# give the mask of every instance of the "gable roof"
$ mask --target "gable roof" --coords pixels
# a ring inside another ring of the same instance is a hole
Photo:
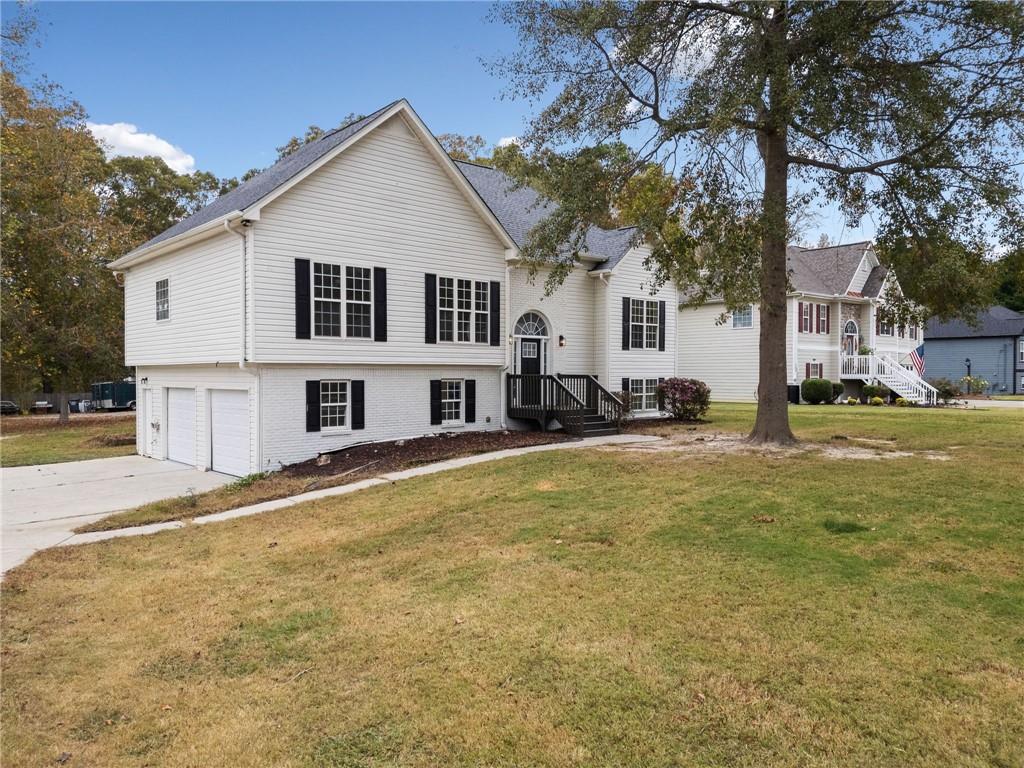
[[[870,240],[861,242],[818,248],[805,248],[798,246],[787,246],[787,266],[790,273],[790,281],[795,291],[830,295],[846,295],[849,287],[866,253],[871,247]],[[880,281],[874,295],[867,292],[867,284],[861,294],[865,296],[876,295],[881,286]],[[876,268],[868,278],[869,282],[875,274]]]
[[[398,102],[396,100],[367,116],[329,132],[316,141],[309,142],[249,180],[219,197],[192,215],[180,221],[130,252],[129,256],[217,219],[234,211],[240,211],[252,205],[273,191],[352,136]]]
[[[428,143],[428,149],[435,154],[455,183],[462,188],[472,204],[489,223],[508,248],[515,243],[501,223],[444,151],[405,99],[398,99],[368,115],[331,131],[315,141],[309,142],[249,180],[217,198],[203,208],[108,265],[115,269],[155,247],[204,228],[221,220],[230,220],[233,214],[239,214],[279,194],[342,150],[343,146],[377,123],[403,112],[408,124]]]
[[[535,190],[527,186],[518,186],[516,181],[498,169],[470,162],[456,161],[457,166],[480,195],[519,247],[523,246],[531,229],[557,210],[557,204],[544,198]],[[588,254],[603,260],[592,269],[601,270],[613,269],[634,244],[638,235],[637,227],[626,227],[610,231],[592,225],[587,231],[585,247]]]
[[[974,338],[1008,336],[1024,336],[1024,315],[1002,306],[996,305],[978,313],[974,319],[975,323],[960,319],[954,319],[947,321],[940,321],[936,318],[931,318],[925,327],[925,340],[948,338]]]

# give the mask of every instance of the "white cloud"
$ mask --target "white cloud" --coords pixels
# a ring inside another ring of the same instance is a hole
[[[499,139],[498,144],[499,147],[504,147],[519,143],[519,138],[516,136],[507,136]]]
[[[169,167],[178,173],[192,173],[195,169],[195,158],[178,147],[152,133],[142,133],[134,124],[119,122],[111,124],[86,123],[95,138],[103,144],[108,157],[121,156],[157,156],[164,160]]]

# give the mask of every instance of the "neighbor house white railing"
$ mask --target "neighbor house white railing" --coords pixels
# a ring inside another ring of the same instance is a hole
[[[937,402],[937,390],[914,372],[905,368],[892,358],[886,355],[850,355],[842,357],[841,366],[842,377],[857,378],[867,381],[877,380],[901,397],[915,403],[933,405]]]

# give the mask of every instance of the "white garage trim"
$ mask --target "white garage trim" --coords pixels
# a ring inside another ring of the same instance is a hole
[[[250,450],[250,411],[248,390],[236,389],[210,389],[208,398],[210,411],[210,465],[214,471],[236,476],[244,476],[250,474],[251,465]]]
[[[196,424],[196,389],[178,388],[167,388],[167,417],[166,421],[167,459],[192,466],[196,465],[196,444],[195,440]]]

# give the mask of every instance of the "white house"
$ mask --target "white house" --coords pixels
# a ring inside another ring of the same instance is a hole
[[[788,247],[787,256],[791,287],[787,302],[787,368],[790,387],[798,386],[805,378],[824,378],[845,383],[849,393],[856,393],[864,382],[880,381],[898,394],[916,402],[934,402],[934,389],[917,375],[907,356],[923,343],[923,330],[917,325],[895,328],[879,311],[890,294],[901,290],[895,276],[880,264],[870,241],[822,248]],[[757,398],[760,312],[756,303],[738,312],[728,312],[720,300],[695,307],[681,303],[678,332],[678,375],[699,378],[709,385],[715,400],[752,401]]]
[[[678,294],[671,284],[654,291],[634,230],[590,230],[582,262],[552,296],[544,296],[544,273],[532,278],[519,263],[519,250],[529,229],[547,210],[530,189],[518,189],[496,169],[451,161],[405,99],[314,141],[110,265],[124,275],[126,364],[135,367],[138,386],[138,453],[237,475],[273,469],[355,443],[393,439],[449,430],[485,430],[556,421],[579,434],[610,431],[620,403],[611,393],[628,387],[637,410],[657,411],[657,380],[676,374]]]

